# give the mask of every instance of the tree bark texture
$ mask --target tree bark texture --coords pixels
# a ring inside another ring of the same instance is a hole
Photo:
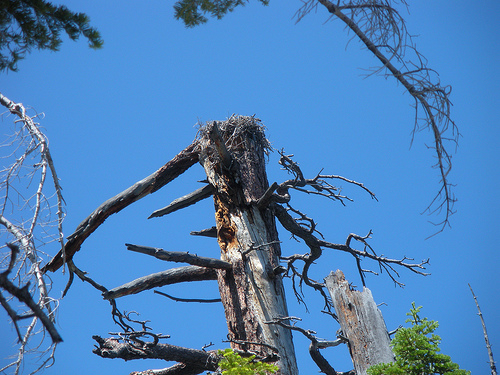
[[[200,155],[200,161],[206,172],[209,183],[214,187],[214,200],[218,242],[221,249],[221,259],[232,264],[232,270],[217,270],[219,287],[222,302],[224,306],[231,344],[234,349],[249,350],[262,357],[279,356],[279,373],[283,375],[298,375],[291,330],[275,325],[265,323],[275,318],[288,316],[286,301],[281,277],[274,271],[279,265],[280,250],[274,217],[269,208],[258,209],[256,202],[269,187],[265,169],[265,152],[268,144],[258,120],[251,117],[231,117],[228,121],[209,123],[202,131],[202,149]]]
[[[371,292],[368,288],[364,287],[362,292],[358,291],[352,290],[342,271],[338,270],[335,273],[331,272],[329,276],[325,279],[327,287],[332,298],[334,307],[340,323],[343,334],[348,340],[348,344],[355,371],[357,375],[366,375],[368,367],[380,363],[394,362],[394,356],[390,347],[390,341],[385,323],[383,319],[382,314],[375,303]]]

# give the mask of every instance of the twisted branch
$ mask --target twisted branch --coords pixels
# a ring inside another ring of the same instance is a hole
[[[339,18],[347,27],[381,63],[381,66],[372,70],[371,74],[380,74],[386,77],[391,76],[401,83],[414,100],[415,118],[411,143],[417,131],[429,129],[433,135],[433,146],[427,146],[435,151],[437,158],[437,163],[433,166],[439,170],[441,186],[434,198],[424,211],[430,214],[439,214],[444,210],[444,219],[434,224],[440,228],[435,234],[444,230],[449,224],[450,216],[455,212],[453,207],[456,200],[448,176],[452,167],[451,156],[444,145],[445,141],[451,141],[456,147],[460,134],[457,127],[451,117],[450,86],[441,86],[437,72],[427,67],[427,60],[417,50],[413,41],[406,28],[404,20],[394,8],[391,0],[349,0],[333,2],[329,0],[305,0],[303,6],[296,12],[297,22],[320,4],[326,8],[333,18]],[[402,4],[407,6],[406,1],[402,0]],[[424,112],[421,118],[419,111]]]

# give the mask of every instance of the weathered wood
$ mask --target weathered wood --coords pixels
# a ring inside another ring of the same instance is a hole
[[[82,244],[108,217],[147,195],[156,191],[167,184],[186,171],[190,167],[198,162],[199,149],[197,140],[183,150],[158,170],[149,176],[137,182],[131,187],[104,202],[87,217],[68,238],[63,251],[59,251],[51,260],[48,264],[43,267],[43,272],[50,271],[54,272],[60,268],[65,261],[72,259],[73,255],[79,250]]]
[[[368,288],[364,287],[362,292],[351,289],[342,271],[338,270],[335,273],[331,272],[329,276],[325,279],[327,287],[332,299],[334,307],[340,323],[343,335],[349,340],[348,344],[355,371],[357,375],[366,375],[366,370],[371,366],[380,363],[394,362],[394,356],[390,347],[390,341],[385,323],[381,313],[374,301],[371,291]]]
[[[215,270],[211,268],[200,267],[196,266],[185,266],[183,267],[175,268],[141,277],[137,279],[118,287],[114,288],[103,294],[103,299],[114,299],[132,294],[136,294],[145,290],[177,283],[208,280],[216,280],[217,276]]]
[[[198,202],[211,196],[212,194],[212,187],[209,185],[205,185],[205,186],[194,191],[186,195],[176,199],[167,206],[161,209],[155,211],[147,218],[160,217],[169,214],[178,210],[185,208]]]
[[[216,351],[208,351],[186,348],[168,344],[158,343],[146,343],[140,346],[138,343],[124,342],[114,338],[108,338],[104,339],[96,335],[92,337],[99,345],[92,352],[104,358],[118,358],[126,360],[141,359],[161,359],[167,361],[174,361],[195,367],[200,371],[188,373],[193,374],[198,374],[207,370],[213,371],[217,369],[217,365],[220,359]]]
[[[256,120],[252,118],[233,117],[226,122],[219,123],[220,129],[214,130],[216,123],[208,124],[202,139],[203,148],[200,154],[200,160],[206,172],[209,182],[214,188],[214,200],[218,239],[222,259],[232,264],[232,271],[218,270],[219,288],[233,348],[253,351],[264,357],[275,354],[268,346],[274,347],[280,359],[278,363],[280,375],[294,375],[298,374],[291,332],[286,328],[265,323],[274,318],[288,316],[286,301],[281,277],[273,272],[279,264],[279,244],[273,215],[269,208],[259,209],[254,202],[264,195],[269,186],[266,175],[264,151],[267,144],[262,129]]]
[[[128,250],[153,256],[158,259],[166,261],[186,263],[203,267],[222,269],[231,269],[232,265],[229,263],[219,259],[204,257],[188,253],[189,252],[182,252],[166,251],[162,249],[151,247],[134,245],[132,244],[126,244]]]
[[[199,236],[203,236],[213,238],[217,238],[217,227],[213,226],[213,227],[205,229],[198,231],[192,231],[191,230],[190,235]]]

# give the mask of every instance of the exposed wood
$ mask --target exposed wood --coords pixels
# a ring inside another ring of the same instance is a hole
[[[193,165],[198,162],[199,150],[198,141],[195,141],[183,150],[161,168],[149,176],[139,181],[124,191],[104,202],[96,209],[83,221],[79,225],[73,234],[69,236],[64,248],[64,254],[61,250],[48,264],[44,266],[43,271],[50,271],[54,272],[60,268],[65,260],[70,260],[73,256],[80,248],[85,239],[92,233],[111,215],[120,211],[132,203],[157,190],[164,186],[184,172]]]
[[[225,269],[231,269],[232,267],[231,263],[218,259],[199,256],[185,252],[180,252],[166,251],[162,249],[151,247],[126,244],[128,250],[153,256],[158,259],[166,261],[187,263],[193,265],[210,268]]]
[[[468,284],[476,304],[478,310],[478,314],[480,318],[483,330],[483,332],[485,340],[489,358],[491,373],[493,375],[497,375],[497,371],[495,362],[493,356],[493,354],[489,340],[486,327],[482,313],[476,296],[473,291],[471,286]]]
[[[291,332],[286,328],[264,323],[275,318],[288,316],[286,302],[281,277],[272,272],[279,264],[279,243],[273,215],[269,208],[260,211],[254,203],[261,198],[269,187],[265,170],[265,161],[264,150],[267,142],[260,127],[254,118],[233,118],[226,122],[208,124],[202,139],[203,148],[200,154],[200,161],[214,190],[218,242],[221,249],[221,259],[231,263],[233,267],[231,271],[218,270],[219,288],[225,311],[231,345],[234,349],[249,350],[263,357],[275,355],[269,346],[274,347],[280,359],[278,363],[280,375],[294,375],[298,374]],[[215,129],[219,124],[221,129]]]
[[[192,231],[191,230],[190,235],[200,236],[204,236],[213,238],[217,238],[217,227],[213,226],[213,227],[206,229],[205,229],[198,231]]]
[[[332,299],[334,307],[340,323],[343,335],[348,339],[348,344],[355,371],[357,375],[366,375],[366,370],[371,366],[380,363],[394,362],[394,356],[390,347],[390,341],[384,320],[380,311],[374,301],[371,292],[368,288],[364,287],[362,292],[351,289],[342,272],[338,269],[335,273],[331,272],[329,276],[325,279],[327,287]]]
[[[217,275],[214,269],[195,266],[185,266],[147,275],[120,286],[112,289],[107,292],[103,293],[103,299],[114,299],[132,294],[136,294],[145,290],[172,284],[184,282],[211,280],[217,280]]]
[[[169,214],[178,210],[185,208],[198,202],[211,196],[212,194],[212,188],[210,185],[206,185],[201,188],[182,197],[178,198],[173,201],[167,206],[161,209],[155,211],[147,218],[160,217]]]

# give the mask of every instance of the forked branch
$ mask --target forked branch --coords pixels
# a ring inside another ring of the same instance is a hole
[[[51,281],[43,275],[40,265],[45,260],[41,248],[51,242],[59,242],[59,248],[63,247],[63,236],[62,223],[65,215],[62,191],[46,138],[37,119],[42,118],[43,114],[29,115],[25,107],[20,103],[15,103],[0,93],[0,104],[9,110],[1,115],[15,115],[12,127],[4,131],[0,142],[2,165],[0,169],[0,234],[6,238],[10,245],[0,245],[2,264],[10,263],[2,274],[1,288],[5,291],[0,298],[1,305],[12,319],[19,340],[18,355],[14,361],[0,369],[1,373],[12,366],[14,375],[20,373],[24,356],[31,352],[37,352],[43,359],[39,368],[35,372],[53,364],[55,344],[62,340],[54,327],[57,299],[50,296]],[[38,345],[32,345],[35,334],[48,332],[53,341],[47,348],[42,345],[43,338],[39,340]],[[15,309],[11,307],[10,301],[13,297],[23,302]],[[31,319],[22,330],[17,322],[21,319]],[[44,329],[38,329],[41,323]]]
[[[279,317],[265,323],[268,324],[275,324],[291,330],[299,332],[311,341],[309,348],[309,352],[311,357],[322,373],[329,375],[354,375],[354,371],[344,372],[337,372],[331,365],[322,355],[319,350],[340,345],[340,344],[349,342],[345,338],[339,337],[335,340],[331,341],[319,339],[315,336],[316,332],[311,330],[306,330],[297,326],[296,327],[296,322],[302,319],[295,317]]]
[[[434,224],[440,227],[437,233],[441,232],[449,223],[450,217],[454,212],[454,204],[456,200],[448,176],[451,170],[451,155],[445,147],[445,142],[449,141],[456,146],[460,135],[457,127],[450,114],[452,104],[449,98],[451,91],[450,86],[442,86],[439,80],[438,74],[427,66],[427,61],[417,50],[406,28],[404,20],[391,4],[391,0],[349,0],[333,2],[329,0],[305,0],[303,5],[296,14],[298,22],[319,4],[325,7],[332,17],[340,19],[347,27],[381,63],[380,67],[373,70],[372,74],[380,74],[394,77],[406,90],[413,97],[416,114],[412,135],[412,142],[416,132],[425,129],[429,129],[433,136],[433,146],[428,147],[435,150],[437,161],[434,167],[439,170],[441,187],[438,192],[425,211],[431,214],[438,214],[444,211],[444,220]],[[404,6],[407,2],[402,0]],[[419,112],[424,112],[422,117]]]

